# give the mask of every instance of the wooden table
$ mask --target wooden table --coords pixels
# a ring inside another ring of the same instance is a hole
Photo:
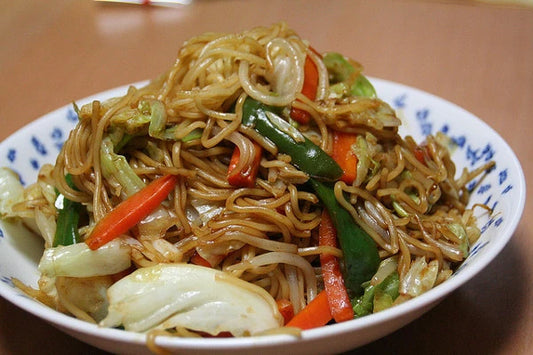
[[[284,20],[321,51],[333,50],[342,52],[364,63],[367,74],[411,85],[440,96],[461,106],[482,118],[507,140],[521,161],[529,186],[533,186],[533,147],[531,136],[533,129],[533,8],[453,1],[400,1],[384,0],[368,1],[196,0],[189,6],[170,8],[100,4],[85,0],[26,1],[5,1],[0,4],[0,102],[1,140],[41,115],[72,101],[110,88],[156,76],[172,63],[179,47],[189,37],[208,31],[231,32]],[[521,222],[510,244],[483,272],[424,316],[404,328],[352,353],[439,354],[529,354],[533,352],[533,240],[533,202],[529,199]],[[32,354],[36,352],[60,354],[102,352],[67,336],[49,325],[0,299],[0,354]]]

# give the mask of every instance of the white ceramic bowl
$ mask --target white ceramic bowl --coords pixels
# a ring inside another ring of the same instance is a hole
[[[519,163],[515,155],[503,139],[485,123],[468,112],[442,99],[413,88],[378,79],[372,79],[380,97],[397,110],[404,123],[401,134],[410,134],[418,141],[423,141],[425,134],[445,131],[458,144],[452,156],[460,172],[463,167],[474,168],[492,159],[496,161],[496,167],[481,181],[475,181],[471,203],[485,203],[494,209],[493,215],[480,215],[478,220],[483,234],[473,247],[470,255],[451,279],[413,300],[376,314],[346,322],[303,332],[301,339],[285,335],[242,338],[208,339],[158,338],[158,344],[170,350],[190,354],[227,353],[231,354],[257,352],[263,354],[336,353],[361,346],[395,331],[429,310],[447,295],[468,281],[494,259],[510,239],[520,219],[525,203],[525,180]],[[1,222],[0,227],[0,295],[21,308],[45,320],[69,334],[83,341],[113,353],[150,353],[145,345],[145,335],[114,329],[104,329],[59,313],[29,298],[14,287],[11,278],[18,278],[27,284],[35,286],[39,276],[36,268],[42,252],[42,240],[19,226]],[[76,124],[76,116],[70,104],[48,114],[26,126],[0,144],[0,166],[7,166],[19,173],[24,183],[28,184],[35,180],[39,167],[44,163],[53,161],[69,131]],[[78,101],[82,104],[96,98],[101,99],[124,94],[127,87],[121,87]]]

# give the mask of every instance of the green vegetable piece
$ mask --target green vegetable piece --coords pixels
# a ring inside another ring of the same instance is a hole
[[[330,94],[336,97],[341,97],[349,93],[349,95],[354,96],[366,97],[373,98],[377,97],[375,89],[368,79],[363,74],[359,73],[349,60],[341,54],[333,52],[324,54],[323,61],[328,71],[328,75],[330,84]],[[346,88],[349,88],[349,92],[346,92]]]
[[[149,130],[149,135],[156,138],[164,140],[175,140],[175,130],[176,126],[166,128],[167,118],[165,107],[162,102],[155,100],[150,101],[143,101],[139,103],[139,109],[145,114],[149,115],[150,119]]]
[[[373,285],[369,282],[364,284],[364,294],[354,299],[353,304],[353,308],[356,316],[360,317],[380,311],[391,307],[393,303],[399,295],[399,275],[397,271],[395,271],[390,274],[378,285]]]
[[[53,242],[53,247],[61,245],[66,246],[78,243],[82,241],[78,230],[80,217],[84,210],[84,208],[81,203],[72,201],[68,199],[61,194],[58,194],[56,201],[56,206],[58,206],[58,216],[56,224],[56,230]],[[65,178],[67,183],[71,188],[76,189],[75,185],[70,174],[66,174]]]
[[[341,82],[340,83],[336,83],[329,86],[329,91],[328,98],[339,99],[344,97],[348,95],[347,94],[348,90],[345,84],[346,83]]]
[[[375,286],[368,282],[364,289],[364,294],[357,298],[356,297],[353,307],[354,312],[357,317],[362,317],[371,314],[373,311],[373,307],[374,303],[373,303],[375,291]]]
[[[148,126],[150,123],[150,117],[142,113],[139,109],[135,108],[128,108],[121,111],[114,115],[111,119],[111,127],[115,127],[119,128],[128,134],[134,136],[139,136],[148,134]]]
[[[360,75],[356,77],[354,84],[351,87],[350,94],[353,96],[357,96],[374,98],[378,96],[377,95],[375,89],[368,79],[364,75],[360,74]]]
[[[403,217],[409,217],[410,215],[403,207],[400,203],[395,200],[393,200],[392,203],[392,205],[398,216]]]
[[[161,101],[155,100],[141,100],[136,108],[131,108],[123,110],[111,118],[111,127],[108,132],[113,130],[113,128],[118,129],[125,132],[120,136],[127,140],[124,142],[114,139],[115,149],[118,152],[132,137],[148,135],[161,140],[178,140],[176,137],[176,124],[167,128],[167,115],[165,107]],[[186,142],[201,137],[202,130],[195,129],[180,140]]]
[[[333,52],[328,52],[323,57],[323,61],[328,71],[329,76],[329,80],[331,84],[347,81],[351,77],[355,70],[355,69],[349,62],[342,54]]]
[[[203,131],[199,128],[197,128],[193,130],[180,140],[182,140],[182,142],[186,143],[193,140],[200,139],[202,136]]]
[[[397,270],[389,275],[379,284],[375,286],[374,291],[373,312],[375,313],[391,307],[394,301],[399,295],[399,275]]]
[[[299,169],[312,177],[321,180],[334,181],[340,178],[343,172],[339,165],[323,150],[301,134],[298,130],[280,117],[277,115],[282,109],[271,106],[268,106],[250,97],[244,101],[242,123],[243,125],[252,128],[275,144],[281,153],[288,154],[291,158],[291,163]]]
[[[135,136],[128,133],[120,127],[116,126],[111,126],[108,130],[107,135],[111,141],[113,147],[113,151],[116,153],[120,152]]]
[[[343,252],[343,275],[346,286],[351,296],[355,296],[360,295],[363,291],[362,284],[371,279],[376,272],[379,266],[380,260],[376,244],[372,238],[358,225],[354,221],[349,212],[340,205],[336,199],[332,188],[312,178],[308,180],[315,192],[328,211],[336,229],[340,245]]]
[[[453,233],[459,238],[461,242],[460,245],[460,249],[463,253],[463,257],[466,258],[469,254],[469,242],[466,231],[462,225],[457,223],[452,223],[447,225],[448,229]]]
[[[106,136],[102,141],[100,152],[100,161],[104,178],[109,179],[113,178],[121,185],[124,192],[127,196],[130,196],[144,187],[145,185],[141,178],[135,173],[124,156],[115,153],[115,150],[112,136]]]

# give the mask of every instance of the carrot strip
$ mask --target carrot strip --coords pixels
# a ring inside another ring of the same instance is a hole
[[[211,263],[196,252],[195,252],[190,259],[190,262],[193,264],[201,266],[210,267],[210,268],[212,267]]]
[[[122,234],[125,233],[147,216],[161,204],[175,187],[177,180],[177,176],[171,175],[165,175],[153,181],[148,185],[122,202],[97,223],[90,235],[85,241],[91,250],[95,250]]]
[[[296,327],[304,330],[318,327],[326,325],[332,318],[328,301],[328,297],[325,290],[319,293],[311,302],[291,319],[286,325],[288,327]]]
[[[356,177],[357,171],[357,157],[351,149],[352,145],[356,143],[357,138],[356,134],[337,131],[334,131],[333,136],[333,144],[332,157],[339,165],[343,169],[343,174],[340,179],[341,180],[348,184],[352,184]]]
[[[251,166],[246,167],[241,171],[236,171],[235,169],[239,162],[240,156],[240,152],[238,148],[239,147],[235,147],[229,164],[227,178],[230,185],[237,187],[254,187],[256,179],[259,170],[262,154],[262,147],[255,142],[253,142],[255,150],[255,154]]]
[[[304,67],[304,80],[302,89],[301,93],[311,100],[315,101],[317,92],[319,77],[318,69],[316,65],[308,55],[305,60]],[[299,123],[305,124],[309,123],[310,119],[310,115],[307,111],[293,107],[291,108],[290,117]]]
[[[195,251],[193,255],[191,257],[189,261],[191,263],[196,265],[209,267],[211,268],[219,264],[225,257],[224,255],[210,255],[207,259],[202,256],[196,251]]]
[[[294,316],[294,308],[292,302],[287,299],[283,298],[276,301],[280,314],[283,316],[284,320],[284,324],[287,324]]]
[[[330,254],[321,254],[320,257],[322,275],[331,313],[333,318],[337,322],[343,322],[354,318],[354,313],[347,290],[344,283],[339,261],[336,257]],[[327,210],[323,210],[321,221],[319,228],[319,245],[337,247],[337,241],[336,230]]]

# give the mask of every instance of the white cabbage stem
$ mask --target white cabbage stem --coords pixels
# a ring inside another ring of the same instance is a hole
[[[144,332],[156,328],[168,329],[176,327],[182,327],[215,335],[221,332],[229,332],[235,336],[252,335],[282,326],[283,320],[271,295],[260,287],[214,269],[188,264],[159,264],[155,266],[140,269],[118,281],[108,289],[109,308],[107,317],[99,324],[108,328],[122,325],[128,331]]]
[[[67,246],[60,246],[49,248],[45,250],[39,264],[38,268],[41,273],[48,277],[66,276],[71,277],[87,277],[109,275],[117,273],[131,267],[131,247],[117,239],[108,243],[96,250],[91,250],[86,243],[79,243]]]
[[[24,200],[24,188],[20,182],[18,175],[15,172],[8,168],[0,168],[0,217],[12,217],[12,206],[15,204]]]

